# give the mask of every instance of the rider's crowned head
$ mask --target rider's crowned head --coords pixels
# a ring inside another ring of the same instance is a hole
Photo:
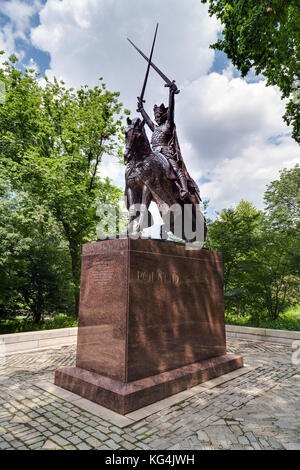
[[[155,105],[154,108],[154,114],[155,120],[158,125],[159,126],[165,122],[167,118],[168,107],[167,109],[164,105],[165,104],[161,104],[160,106]]]

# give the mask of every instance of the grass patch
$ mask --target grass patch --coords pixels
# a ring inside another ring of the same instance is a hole
[[[228,313],[225,314],[225,318],[226,324],[230,324],[234,325],[254,327],[273,329],[285,330],[296,331],[300,331],[300,326],[297,317],[300,317],[300,305],[290,308],[283,313],[275,320],[264,318],[258,319],[254,318],[249,315],[244,316],[240,317],[236,314]]]
[[[34,323],[32,319],[21,316],[0,319],[0,334],[4,334],[35,331],[75,327],[78,325],[78,321],[77,317],[71,315],[57,314],[52,318],[42,320],[39,324]],[[300,305],[290,308],[280,315],[278,319],[274,320],[270,320],[265,318],[257,319],[253,318],[249,315],[240,317],[237,314],[227,313],[225,315],[226,324],[254,327],[275,329],[295,331],[300,331],[300,326],[297,317],[300,317]]]
[[[77,317],[69,315],[57,314],[52,318],[42,320],[39,324],[34,323],[32,319],[21,316],[12,317],[3,319],[0,319],[0,334],[5,334],[14,333],[35,331],[55,329],[65,328],[72,327],[76,327],[78,323]]]

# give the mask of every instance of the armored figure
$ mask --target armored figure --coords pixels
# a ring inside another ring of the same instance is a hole
[[[161,231],[161,238],[165,239],[164,235],[168,235],[168,231],[186,241],[205,240],[206,232],[206,226],[205,219],[198,206],[201,201],[199,189],[196,183],[190,176],[183,160],[177,136],[174,118],[175,96],[179,91],[174,81],[170,80],[152,61],[152,57],[158,28],[157,24],[149,58],[129,39],[130,43],[147,62],[147,68],[141,92],[139,97],[137,110],[144,118],[127,119],[128,126],[125,132],[126,147],[124,154],[124,160],[127,165],[125,194],[130,217],[127,229],[129,233],[134,229],[134,222],[138,222],[133,234],[142,233],[148,213],[148,209],[152,200],[156,203],[163,221],[164,227]],[[169,89],[169,104],[166,108],[164,104],[154,106],[154,123],[144,109],[144,96],[149,74],[151,68],[155,70]],[[145,131],[145,124],[152,130],[151,146]],[[137,211],[129,212],[137,204],[141,208]],[[186,231],[187,226],[192,229]],[[164,230],[167,226],[168,230]]]
[[[167,158],[179,184],[181,198],[184,199],[189,193],[187,182],[187,175],[183,168],[181,155],[179,149],[176,137],[176,132],[174,120],[174,116],[175,94],[179,93],[179,92],[174,82],[169,85],[169,106],[167,109],[162,103],[160,106],[154,105],[154,115],[156,124],[154,123],[144,109],[143,104],[143,100],[138,99],[138,106],[137,110],[141,113],[143,118],[152,132],[152,136],[151,143],[153,152],[162,154]]]
[[[175,94],[180,93],[174,81],[172,81],[152,62],[152,58],[158,26],[157,24],[151,51],[149,58],[128,38],[127,38],[130,43],[148,63],[147,69],[141,94],[138,100],[138,104],[137,111],[141,113],[143,120],[148,126],[152,132],[152,136],[151,143],[154,154],[168,162],[170,171],[167,170],[167,175],[169,179],[175,179],[179,190],[181,200],[191,196],[195,204],[199,203],[201,200],[199,189],[195,181],[190,177],[182,157],[180,148],[177,137],[176,128],[174,120]],[[162,103],[160,106],[155,105],[154,110],[155,124],[151,119],[144,109],[143,105],[144,101],[144,96],[149,73],[151,66],[164,81],[166,87],[169,87],[169,105],[167,109]]]

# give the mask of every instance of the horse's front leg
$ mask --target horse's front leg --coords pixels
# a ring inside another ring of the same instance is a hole
[[[143,185],[142,192],[142,200],[140,208],[140,213],[138,223],[136,230],[137,234],[138,233],[142,232],[144,228],[148,228],[148,220],[149,220],[148,215],[148,208],[150,204],[152,196],[150,191],[146,185]],[[146,220],[147,222],[145,225]]]
[[[130,235],[133,231],[133,225],[138,216],[135,209],[135,203],[134,192],[131,188],[127,188],[127,206],[129,209],[129,221],[127,227],[127,231]]]

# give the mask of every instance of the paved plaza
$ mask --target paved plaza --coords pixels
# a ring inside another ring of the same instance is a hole
[[[245,364],[251,368],[244,374],[218,386],[204,390],[182,401],[155,413],[128,426],[119,426],[90,412],[86,411],[72,403],[38,387],[40,381],[53,382],[55,368],[75,364],[75,346],[69,346],[37,352],[16,354],[0,358],[0,449],[61,449],[136,450],[174,450],[229,449],[234,450],[267,449],[300,449],[300,368],[292,364],[292,347],[287,345],[231,339],[228,342],[228,352],[243,355]]]

